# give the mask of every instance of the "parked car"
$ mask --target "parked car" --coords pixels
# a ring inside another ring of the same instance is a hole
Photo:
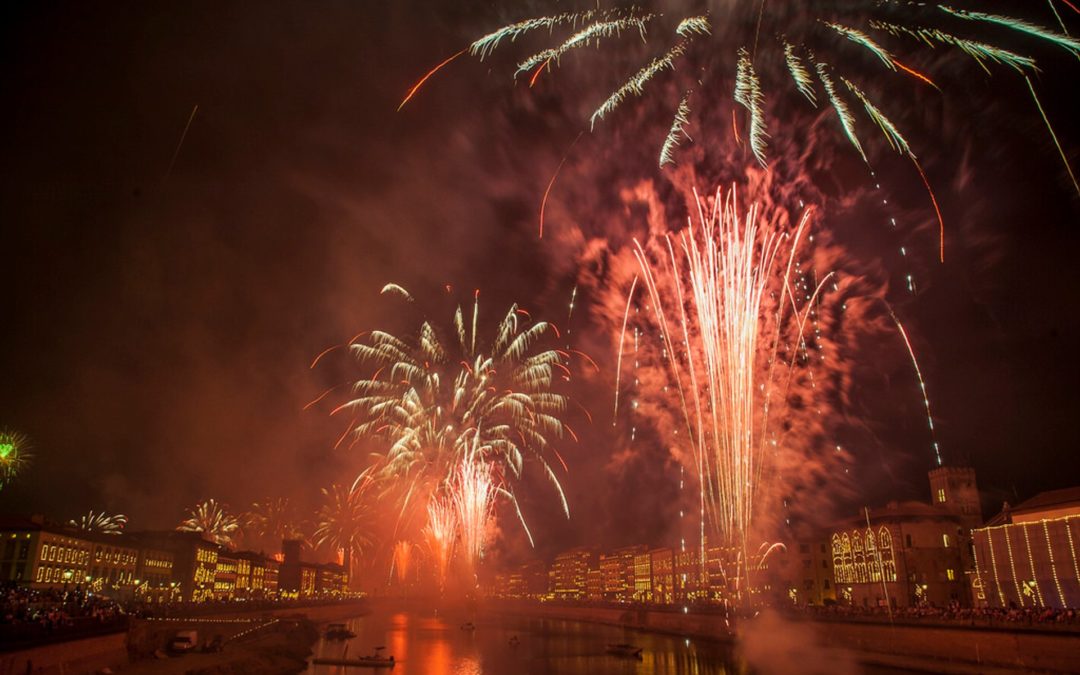
[[[196,630],[183,630],[178,632],[170,641],[168,646],[170,651],[176,653],[185,653],[194,651],[198,643],[198,635]]]

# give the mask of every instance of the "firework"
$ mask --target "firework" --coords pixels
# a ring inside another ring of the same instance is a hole
[[[569,24],[573,31],[558,47],[543,49],[520,61],[518,71],[547,68],[569,49],[618,35],[621,30],[634,27],[645,41],[645,24],[660,25],[653,33],[663,45],[660,52],[602,102],[589,119],[592,128],[631,96],[644,96],[646,85],[666,70],[679,71],[672,78],[693,81],[709,87],[710,70],[699,67],[701,63],[718,64],[722,70],[734,65],[735,102],[747,109],[751,150],[762,166],[767,163],[765,97],[756,68],[783,64],[779,76],[765,78],[770,82],[785,81],[816,108],[816,83],[824,89],[838,117],[843,134],[864,160],[870,162],[859,140],[854,119],[833,83],[833,71],[854,91],[867,89],[855,80],[879,80],[881,75],[909,77],[938,88],[931,78],[904,64],[897,56],[936,46],[954,49],[971,58],[988,74],[990,63],[1008,65],[1025,77],[1036,70],[1036,58],[997,46],[989,39],[976,39],[957,35],[949,29],[1011,32],[1031,42],[1052,45],[1080,58],[1080,40],[1068,34],[1051,0],[1050,12],[1063,28],[1061,32],[1030,21],[992,13],[960,10],[944,5],[863,1],[852,3],[816,3],[812,9],[780,3],[734,2],[714,10],[715,14],[675,16],[678,21],[634,7],[529,19],[499,29],[473,42],[469,52],[482,58],[489,57],[506,37],[512,41],[527,32],[542,28],[552,33]],[[891,144],[901,133],[891,124],[883,124],[882,106],[864,93],[856,94],[871,120],[880,127]],[[1031,94],[1079,194],[1080,186],[1033,89]],[[675,163],[670,142],[661,149],[661,165]],[[689,115],[684,97],[675,113],[676,117]],[[803,63],[804,56],[811,62],[818,81]],[[871,59],[862,58],[847,45],[863,50]]]
[[[33,456],[30,452],[30,443],[27,436],[18,432],[2,431],[0,435],[0,490],[6,484],[11,483],[29,464]]]
[[[907,333],[896,314],[890,307],[889,312],[904,343],[911,360],[920,388],[925,409],[936,463],[940,467],[943,463],[939,444],[937,441],[927,388],[912,345]]]
[[[429,502],[427,508],[428,521],[422,532],[429,556],[432,562],[436,581],[440,591],[444,590],[450,563],[453,553],[457,528],[456,515],[456,510],[450,500],[442,497],[433,497]]]
[[[479,449],[475,450],[465,457],[455,473],[450,484],[452,502],[455,508],[461,536],[462,551],[471,565],[475,566],[482,558],[488,521],[491,515],[497,490],[492,474],[492,467],[481,460]]]
[[[351,432],[356,439],[366,439],[385,447],[371,475],[399,493],[399,527],[417,518],[421,495],[429,495],[453,481],[453,474],[473,453],[496,469],[506,487],[500,489],[517,508],[512,483],[520,477],[527,458],[541,468],[558,494],[565,514],[569,512],[561,486],[547,459],[556,452],[551,442],[562,437],[564,426],[560,418],[566,407],[566,397],[551,390],[556,373],[568,373],[565,353],[552,349],[540,350],[535,347],[544,335],[556,329],[545,321],[524,325],[523,312],[515,305],[508,310],[489,345],[478,343],[479,301],[474,301],[470,320],[459,306],[453,320],[455,340],[445,343],[431,323],[424,321],[415,340],[399,338],[383,331],[373,331],[367,341],[350,345],[359,360],[373,369],[372,375],[353,384],[355,398],[336,409],[354,416]],[[390,284],[383,290],[412,298],[399,286]]]
[[[398,540],[394,545],[392,555],[392,572],[396,577],[399,584],[401,585],[405,584],[412,566],[413,543],[407,540]]]
[[[177,527],[177,531],[188,532],[199,532],[206,539],[217,544],[231,547],[235,545],[242,533],[238,517],[228,512],[226,507],[218,503],[214,498],[198,504],[189,511],[188,517]]]
[[[687,92],[681,100],[670,129],[660,153],[659,165],[662,169],[665,164],[675,164],[674,153],[679,144],[680,135],[688,140],[692,140],[684,129],[690,123],[688,118],[690,110],[688,103],[691,92]]]
[[[352,486],[335,484],[322,490],[325,500],[317,515],[317,524],[313,539],[316,546],[324,546],[339,554],[351,580],[354,558],[373,544],[372,532],[374,520],[374,492],[371,488],[373,484],[369,472],[364,472]]]
[[[83,531],[104,534],[116,535],[121,534],[128,521],[128,517],[122,514],[108,515],[103,512],[96,512],[92,510],[77,520],[69,520],[68,525]]]
[[[796,278],[796,256],[808,227],[808,213],[789,231],[777,217],[764,218],[755,203],[742,215],[734,191],[723,197],[718,189],[710,205],[698,197],[696,214],[685,231],[643,244],[635,241],[635,254],[648,309],[645,330],[659,336],[665,391],[652,393],[677,411],[682,420],[671,442],[686,445],[699,482],[703,535],[742,551],[741,560],[747,560],[747,539],[760,509],[758,503],[770,464],[785,443],[784,431],[792,420],[783,413],[797,367],[809,366],[810,339],[804,328],[827,276],[815,288]]]
[[[293,509],[288,498],[269,498],[253,504],[251,510],[243,515],[242,521],[245,532],[263,544],[273,549],[286,539],[305,539]]]

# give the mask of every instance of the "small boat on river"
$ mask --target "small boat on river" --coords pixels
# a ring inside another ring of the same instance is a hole
[[[320,657],[312,659],[312,665],[324,665],[354,667],[383,668],[393,668],[396,662],[393,656],[383,656],[382,653],[385,649],[382,645],[375,648],[373,655],[351,658],[343,657]]]
[[[608,644],[606,647],[606,653],[616,656],[641,659],[643,648],[626,643],[618,643],[614,644]]]
[[[356,634],[348,629],[344,623],[333,623],[329,624],[324,634],[324,637],[329,640],[342,640],[356,637]]]

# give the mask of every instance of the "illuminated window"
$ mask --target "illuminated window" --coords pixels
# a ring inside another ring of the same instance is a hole
[[[946,569],[947,579],[950,581],[955,581],[955,573],[954,569],[950,568]]]
[[[944,488],[938,488],[937,494],[937,498],[939,503],[944,503],[946,500],[946,494]]]
[[[36,575],[36,580],[37,582],[41,582],[43,578],[43,575],[46,569],[42,567],[38,567]]]
[[[949,548],[951,544],[949,535],[947,533],[943,533],[942,537],[943,543],[944,548]]]
[[[864,555],[862,534],[856,531],[852,533],[851,541],[853,556],[854,570],[855,580],[860,583],[866,583],[868,579],[866,560]]]
[[[884,526],[880,528],[878,535],[878,545],[879,555],[881,559],[882,572],[886,581],[896,581],[895,562],[895,558],[893,553],[892,538],[889,530]]]

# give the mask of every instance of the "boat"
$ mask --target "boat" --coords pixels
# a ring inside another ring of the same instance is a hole
[[[356,634],[348,629],[344,623],[333,623],[329,624],[324,634],[324,637],[329,640],[342,640],[356,637]]]
[[[353,667],[386,668],[393,668],[396,662],[393,656],[382,656],[385,646],[379,646],[374,649],[374,654],[355,658],[347,658],[344,656],[336,658],[332,657],[321,657],[312,659],[312,665],[329,665]]]
[[[460,626],[461,630],[468,631],[473,631],[477,628],[474,623],[470,621],[465,623]]]
[[[385,668],[393,668],[395,664],[394,656],[384,657],[373,655],[349,659],[350,658],[330,658],[322,657],[312,659],[312,665],[324,665],[354,667]]]
[[[612,655],[624,657],[641,659],[643,648],[626,643],[617,643],[615,644],[608,644],[606,648],[606,652]]]

